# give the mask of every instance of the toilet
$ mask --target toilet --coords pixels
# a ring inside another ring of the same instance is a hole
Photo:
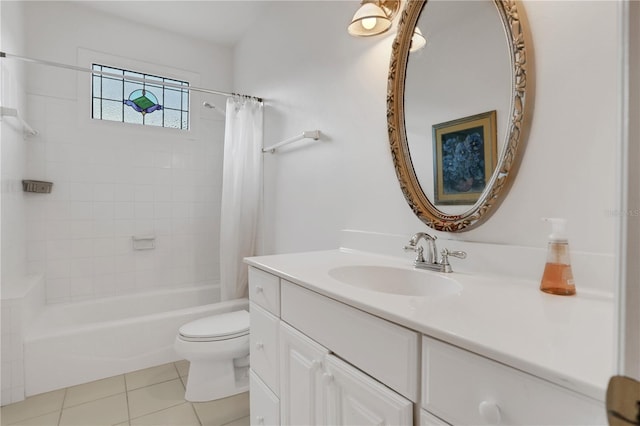
[[[186,401],[197,402],[216,400],[247,391],[249,387],[248,371],[249,367],[249,313],[245,310],[241,310],[203,318],[187,323],[180,327],[175,341],[174,348],[178,355],[190,362],[185,397]]]

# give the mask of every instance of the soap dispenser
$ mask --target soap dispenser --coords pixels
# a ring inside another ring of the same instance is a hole
[[[575,285],[572,272],[569,251],[569,245],[565,230],[566,226],[566,219],[558,218],[544,218],[543,220],[550,222],[552,226],[552,232],[549,236],[547,259],[540,286],[540,290],[547,293],[558,295],[572,295],[576,294]]]

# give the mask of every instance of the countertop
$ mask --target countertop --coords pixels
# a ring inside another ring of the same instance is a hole
[[[328,275],[331,269],[342,266],[365,265],[413,269],[411,263],[404,259],[344,249],[253,257],[245,259],[248,264],[331,298],[379,317],[510,366],[604,402],[607,383],[613,371],[615,351],[614,340],[614,298],[581,294],[579,288],[576,296],[553,296],[539,291],[539,283],[534,281],[454,272],[445,275],[458,281],[462,287],[456,294],[432,298],[398,295],[373,291],[342,283]],[[423,271],[427,274],[441,274],[436,272]]]

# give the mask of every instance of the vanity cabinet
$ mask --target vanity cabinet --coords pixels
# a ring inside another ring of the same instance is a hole
[[[334,301],[250,267],[251,363],[251,425],[279,424],[288,425],[348,425],[367,424],[390,425],[413,425],[413,402],[392,389],[399,388],[408,394],[417,395],[418,360],[417,353],[418,335],[388,322]],[[277,304],[270,298],[269,294],[278,294],[281,299]],[[353,339],[354,326],[361,339]],[[392,383],[381,383],[383,377],[389,377]],[[402,378],[394,377],[397,371],[402,371]],[[349,330],[344,330],[346,322],[350,324]],[[273,412],[277,404],[278,416]]]
[[[394,323],[255,268],[250,267],[251,349],[251,425],[361,425],[365,424],[439,426],[466,424],[483,425],[499,424],[518,425],[607,425],[604,403],[493,360]]]

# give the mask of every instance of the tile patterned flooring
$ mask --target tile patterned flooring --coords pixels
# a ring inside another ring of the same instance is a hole
[[[29,397],[23,401],[2,407],[0,411],[1,425],[44,426],[100,426],[104,425],[123,426],[249,426],[249,392],[223,399],[204,403],[192,403],[184,400],[184,387],[188,372],[188,361],[180,361],[151,368]]]

